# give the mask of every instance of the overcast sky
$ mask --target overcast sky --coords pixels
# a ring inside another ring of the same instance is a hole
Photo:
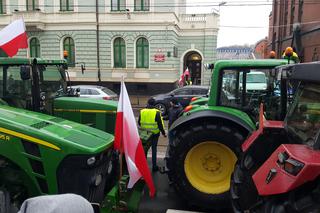
[[[187,4],[191,6],[187,8],[187,13],[211,13],[213,10],[218,11],[219,9],[218,4],[222,2],[226,2],[226,4],[220,7],[220,23],[218,37],[218,47],[234,45],[254,44],[258,41],[264,38],[268,35],[269,15],[271,11],[272,7],[272,0],[227,0],[223,1],[213,0],[187,0]],[[202,7],[199,5],[206,5]],[[240,5],[247,5],[245,6],[238,6]],[[192,7],[197,5],[197,7]]]

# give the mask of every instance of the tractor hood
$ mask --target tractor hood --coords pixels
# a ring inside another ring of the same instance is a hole
[[[76,110],[85,110],[88,112],[95,110],[109,111],[112,113],[116,113],[117,109],[117,101],[106,100],[90,98],[72,97],[59,97],[61,98],[56,98],[54,101],[54,110],[57,111],[61,111],[65,109],[69,111]]]
[[[117,106],[117,101],[106,100],[89,98],[71,97],[62,97],[54,99],[54,107],[53,111],[55,116],[60,117],[90,126],[101,130],[114,135],[115,122],[116,118]]]
[[[3,105],[0,105],[0,132],[13,137],[17,137],[52,149],[61,151],[65,153],[68,152],[72,155],[72,152],[87,154],[100,152],[113,145],[113,136],[109,134],[99,130],[77,123],[60,118],[11,107]]]

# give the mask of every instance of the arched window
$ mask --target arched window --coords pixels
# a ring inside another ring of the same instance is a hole
[[[6,53],[0,48],[0,57],[8,57]]]
[[[3,0],[0,0],[0,14],[5,14],[6,13],[5,6],[5,2],[7,1]]]
[[[66,37],[63,41],[63,51],[65,51],[65,49],[68,53],[67,61],[69,66],[74,67],[75,65],[75,49],[74,40],[70,37]]]
[[[124,39],[119,37],[114,40],[113,50],[114,60],[114,67],[117,68],[125,68],[126,66],[126,47]]]
[[[30,40],[30,57],[38,58],[41,57],[40,54],[40,43],[38,39],[37,38],[33,38],[31,39]]]
[[[149,66],[149,44],[147,39],[143,38],[139,38],[136,43],[136,67],[139,68],[148,68]]]

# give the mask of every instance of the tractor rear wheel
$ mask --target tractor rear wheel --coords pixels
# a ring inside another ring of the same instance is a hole
[[[244,135],[239,132],[236,128],[219,124],[208,123],[191,126],[176,133],[172,143],[169,146],[168,156],[166,160],[169,179],[173,184],[176,190],[181,197],[188,201],[188,204],[206,209],[222,209],[227,207],[229,203],[229,196],[230,180],[238,154],[240,153],[240,147],[244,139]]]

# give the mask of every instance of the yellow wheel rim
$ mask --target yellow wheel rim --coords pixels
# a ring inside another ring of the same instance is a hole
[[[230,187],[230,180],[237,158],[235,154],[231,149],[224,145],[220,143],[211,141],[207,141],[198,144],[195,146],[188,152],[184,162],[184,169],[187,177],[191,185],[198,190],[204,193],[211,194],[219,194],[228,191]]]

